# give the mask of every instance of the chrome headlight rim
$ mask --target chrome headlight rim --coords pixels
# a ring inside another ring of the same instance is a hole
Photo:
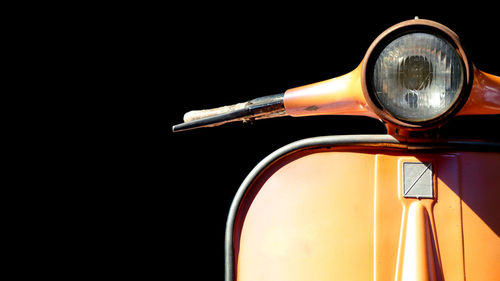
[[[398,127],[416,129],[426,129],[438,126],[457,113],[463,106],[467,100],[472,87],[473,79],[473,65],[468,59],[466,52],[461,44],[457,35],[449,28],[439,23],[433,21],[421,19],[415,19],[402,22],[389,28],[376,38],[369,48],[364,58],[361,74],[362,89],[367,102],[374,112],[384,120]],[[393,41],[400,37],[412,33],[426,33],[440,38],[446,41],[455,49],[462,64],[462,68],[464,72],[463,84],[456,100],[445,112],[434,118],[422,121],[412,121],[404,120],[395,116],[385,108],[378,100],[374,93],[373,74],[375,64],[382,51]]]

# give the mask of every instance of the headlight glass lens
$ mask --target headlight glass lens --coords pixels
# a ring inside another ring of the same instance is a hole
[[[462,61],[454,47],[446,41],[434,35],[426,33],[409,33],[394,40],[384,48],[375,62],[372,81],[375,95],[381,105],[396,118],[407,121],[420,122],[431,120],[445,113],[457,100],[463,87],[464,73]]]

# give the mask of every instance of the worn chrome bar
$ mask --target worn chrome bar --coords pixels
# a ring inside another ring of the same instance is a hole
[[[286,114],[283,102],[284,93],[261,97],[247,102],[211,109],[190,111],[184,115],[184,123],[172,126],[172,131],[176,132],[194,129],[204,127],[209,127],[218,126],[227,123],[237,121],[242,121],[244,122],[254,120],[277,117],[286,115]]]

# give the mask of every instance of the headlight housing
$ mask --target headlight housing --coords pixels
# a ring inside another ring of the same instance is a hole
[[[377,38],[368,51],[365,57],[362,74],[363,89],[368,102],[379,116],[388,121],[399,126],[416,128],[429,127],[439,123],[456,112],[463,104],[466,99],[472,83],[472,77],[471,68],[456,35],[446,27],[432,21],[416,19],[404,22],[390,28]]]

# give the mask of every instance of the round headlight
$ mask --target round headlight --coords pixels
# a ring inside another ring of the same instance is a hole
[[[397,38],[385,47],[376,60],[373,71],[373,88],[374,94],[380,104],[395,117],[402,120],[414,122],[419,122],[431,120],[445,113],[457,100],[462,89],[464,78],[464,71],[462,62],[455,49],[446,41],[434,35],[423,33],[410,33]]]
[[[456,35],[446,27],[431,21],[418,19],[404,22],[390,28],[378,37],[369,49],[365,57],[362,75],[364,92],[368,102],[379,116],[392,123],[404,127],[422,128],[438,124],[446,117],[451,116],[463,105],[472,81],[471,67],[468,62]]]

